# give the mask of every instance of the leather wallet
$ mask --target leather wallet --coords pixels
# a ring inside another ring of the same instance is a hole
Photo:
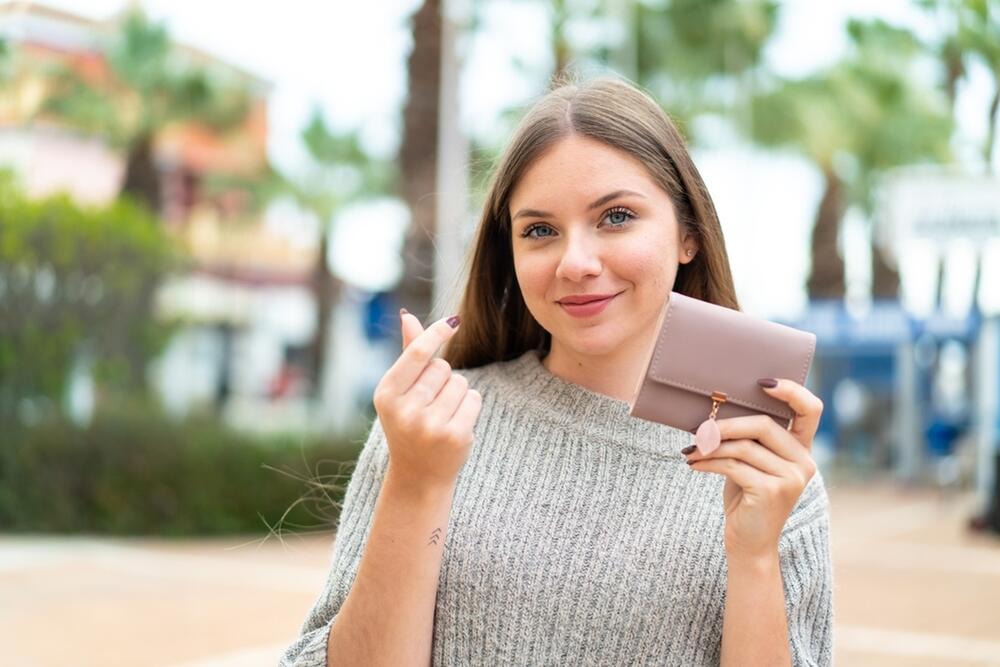
[[[794,414],[788,404],[767,394],[757,383],[758,378],[787,378],[804,385],[814,357],[816,341],[814,334],[671,291],[660,315],[657,334],[645,371],[639,378],[630,405],[630,415],[698,434],[699,450],[707,454],[719,444],[701,445],[705,429],[717,431],[713,419],[759,414],[768,415],[785,429],[790,428]]]

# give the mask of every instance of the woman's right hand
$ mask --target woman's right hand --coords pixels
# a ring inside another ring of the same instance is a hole
[[[434,357],[437,351],[457,330],[458,318],[441,319],[424,330],[418,319],[410,313],[402,313],[401,318],[403,349],[401,355],[380,380],[374,391],[373,402],[385,434],[389,451],[389,474],[403,483],[420,490],[452,486],[470,453],[473,437],[473,430],[482,405],[482,397],[476,390],[468,388],[468,380],[454,371],[444,359]]]

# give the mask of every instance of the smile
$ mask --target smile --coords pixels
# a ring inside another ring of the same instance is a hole
[[[596,300],[581,304],[572,304],[559,302],[559,304],[566,312],[572,316],[581,318],[594,316],[604,311],[607,307],[619,294],[616,294],[604,299]]]

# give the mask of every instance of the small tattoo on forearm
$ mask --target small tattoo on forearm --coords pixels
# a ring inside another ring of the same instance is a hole
[[[441,534],[441,529],[437,528],[432,532],[431,537],[427,545],[437,545]]]

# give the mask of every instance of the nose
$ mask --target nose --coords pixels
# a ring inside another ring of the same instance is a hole
[[[568,233],[563,252],[556,270],[556,278],[563,279],[573,282],[581,282],[585,277],[600,275],[602,266],[596,241],[585,234],[578,234]]]

